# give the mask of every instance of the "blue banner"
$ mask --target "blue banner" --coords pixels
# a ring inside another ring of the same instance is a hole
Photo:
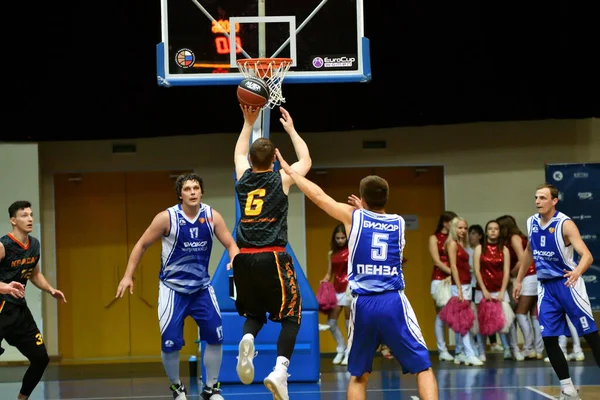
[[[579,230],[582,238],[592,254],[594,261],[583,277],[586,283],[587,291],[593,311],[600,311],[600,163],[592,164],[560,164],[546,165],[546,181],[556,186],[559,191],[559,201],[557,209],[573,219]]]

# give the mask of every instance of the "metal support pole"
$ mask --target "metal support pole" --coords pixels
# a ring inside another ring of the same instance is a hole
[[[261,111],[259,116],[253,128],[252,142],[256,139],[262,137],[269,138],[270,109],[267,107]],[[266,58],[266,23],[261,21],[258,25],[258,46],[259,58]],[[258,0],[258,16],[262,17],[266,16],[266,6],[265,4],[266,0]]]

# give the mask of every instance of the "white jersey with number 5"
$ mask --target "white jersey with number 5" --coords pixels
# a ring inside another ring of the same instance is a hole
[[[574,258],[573,246],[565,244],[563,229],[564,222],[571,218],[562,213],[557,211],[550,221],[543,227],[541,223],[541,218],[538,213],[530,217],[527,222],[527,226],[533,258],[535,263],[537,276],[539,280],[545,280],[563,277],[565,273],[564,270],[572,270],[576,268],[577,264]]]
[[[401,216],[393,214],[381,214],[366,210],[354,210],[352,220],[352,226],[348,241],[349,250],[348,265],[348,275],[349,283],[352,293],[360,295],[402,290],[405,287],[401,262],[405,239],[404,235],[405,221]]]

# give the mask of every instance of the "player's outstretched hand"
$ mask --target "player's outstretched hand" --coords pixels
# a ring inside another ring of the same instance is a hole
[[[261,108],[259,107],[252,107],[240,104],[240,108],[241,108],[243,113],[245,122],[250,125],[254,125],[260,113]]]
[[[52,289],[50,292],[51,296],[58,300],[60,300],[64,303],[67,303],[65,296],[62,291],[56,289]]]
[[[360,198],[353,194],[348,197],[348,203],[357,209],[363,209],[362,202]]]
[[[567,278],[565,285],[572,288],[575,286],[577,281],[580,276],[580,272],[576,269],[571,271],[568,271],[565,269],[562,270],[566,273],[562,276],[566,278]]]
[[[18,282],[14,281],[8,284],[1,289],[0,288],[0,293],[11,295],[13,297],[18,299],[23,298],[24,298],[25,295],[24,290],[25,290],[24,285]]]
[[[12,288],[17,289],[24,292],[25,288],[25,286],[19,282],[15,281],[13,281],[9,283],[8,286]]]
[[[289,175],[291,175],[295,172],[291,167],[285,160],[282,156],[278,149],[275,150],[277,158],[280,163],[281,168]]]
[[[285,108],[281,107],[279,107],[282,115],[282,118],[280,118],[280,122],[288,134],[289,133],[294,130],[294,127],[292,118],[289,113]]]
[[[129,287],[130,294],[133,294],[133,288],[134,284],[132,279],[128,277],[124,277],[119,284],[116,295],[116,297],[121,298],[124,294]]]

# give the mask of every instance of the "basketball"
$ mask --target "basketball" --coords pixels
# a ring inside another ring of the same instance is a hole
[[[269,97],[269,87],[262,79],[250,77],[252,78],[247,78],[241,81],[237,88],[237,97],[240,104],[253,107],[263,107],[267,104]]]

